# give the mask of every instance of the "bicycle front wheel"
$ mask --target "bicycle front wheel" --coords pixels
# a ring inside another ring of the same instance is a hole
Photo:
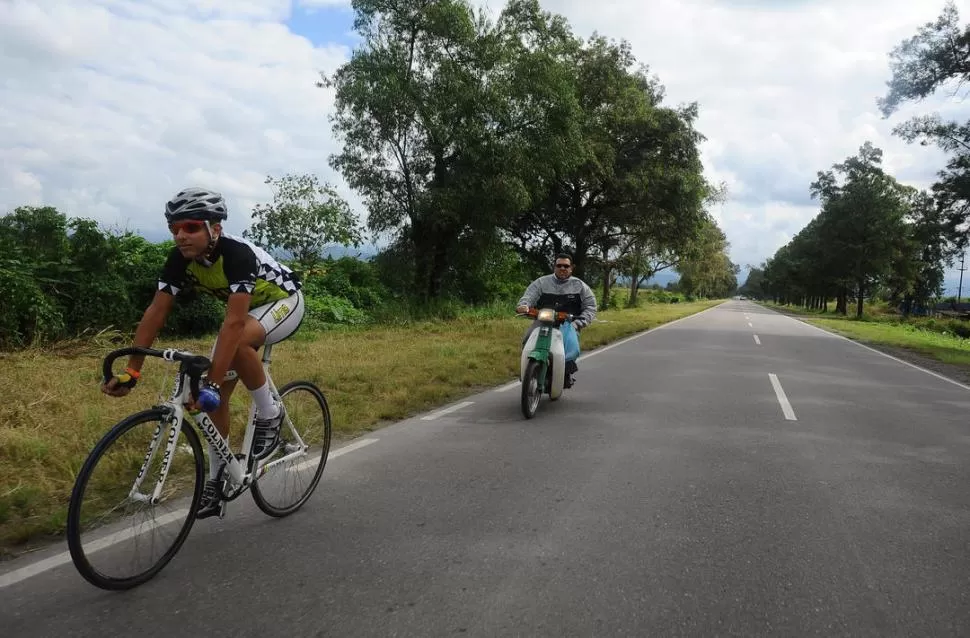
[[[298,451],[303,445],[307,448],[305,453],[274,466],[252,484],[252,496],[257,506],[268,515],[276,517],[286,516],[298,510],[308,499],[318,484],[327,462],[331,440],[331,416],[324,393],[312,383],[304,381],[294,381],[283,386],[279,392],[286,414],[280,433],[282,444],[275,453],[261,462],[267,464]]]
[[[185,540],[194,522],[204,480],[203,454],[198,434],[183,421],[179,429],[170,467],[158,502],[153,503],[151,498],[163,466],[172,425],[163,410],[156,408],[131,415],[117,424],[97,443],[79,472],[70,499],[67,522],[67,540],[74,565],[82,576],[97,587],[109,590],[121,590],[133,588],[153,578],[175,555]],[[140,478],[139,489],[133,489]]]

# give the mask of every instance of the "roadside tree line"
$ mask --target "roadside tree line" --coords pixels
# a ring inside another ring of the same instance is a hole
[[[760,267],[752,270],[740,293],[813,309],[828,309],[829,300],[835,300],[835,311],[846,315],[852,299],[856,316],[862,317],[865,299],[883,298],[906,315],[925,308],[942,294],[945,269],[953,264],[954,256],[967,247],[970,206],[970,122],[944,121],[939,114],[919,115],[894,127],[893,133],[909,142],[937,145],[951,156],[930,190],[921,190],[901,183],[882,169],[882,151],[867,141],[854,156],[819,173],[809,190],[822,206],[816,217]],[[889,53],[892,73],[887,95],[877,101],[884,116],[888,118],[905,102],[919,101],[948,86],[958,87],[970,79],[970,27],[960,27],[957,8],[949,1],[939,18],[922,26],[914,36],[903,41]]]

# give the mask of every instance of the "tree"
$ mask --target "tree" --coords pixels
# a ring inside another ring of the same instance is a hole
[[[862,317],[864,299],[872,284],[889,273],[894,255],[898,249],[897,239],[905,234],[904,218],[908,208],[907,194],[904,188],[881,169],[882,151],[867,141],[860,149],[859,154],[833,166],[833,171],[818,172],[818,178],[811,186],[812,197],[822,201],[819,232],[827,252],[835,257],[832,273],[842,281],[851,281],[856,285],[857,299],[857,316]]]
[[[703,168],[697,147],[703,138],[693,127],[698,112],[696,103],[676,109],[661,106],[664,91],[657,78],[649,76],[646,67],[635,68],[636,61],[627,42],[615,43],[595,34],[577,50],[570,62],[579,111],[580,151],[573,162],[555,163],[552,177],[544,181],[542,190],[509,229],[524,257],[538,259],[566,249],[573,255],[577,276],[586,277],[586,256],[594,254],[604,286],[608,286],[614,268],[636,242],[650,242],[659,250],[681,244],[694,234],[705,200],[712,190],[702,177]]]
[[[686,251],[678,266],[680,290],[687,294],[715,297],[727,297],[737,289],[737,276],[740,267],[732,263],[727,253],[729,246],[726,236],[712,217],[706,215],[697,235]]]
[[[936,21],[924,24],[915,35],[899,44],[890,54],[892,77],[888,83],[889,91],[885,97],[877,100],[884,117],[889,117],[905,102],[923,100],[945,86],[954,85],[958,91],[970,78],[970,28],[960,28],[957,7],[950,0]],[[932,189],[938,203],[946,212],[946,231],[963,247],[967,241],[965,230],[970,217],[970,123],[945,122],[937,113],[915,117],[895,127],[893,133],[910,142],[918,141],[924,146],[933,143],[952,155],[945,169],[939,172],[939,180]]]
[[[495,24],[462,0],[354,0],[355,27],[364,42],[348,62],[319,84],[336,90],[335,134],[344,141],[344,148],[329,160],[363,196],[368,207],[370,229],[394,237],[395,253],[411,261],[416,295],[426,299],[441,297],[469,260],[486,261],[507,218],[527,203],[535,189],[534,183],[556,157],[570,157],[568,127],[574,105],[565,89],[570,79],[557,60],[574,43],[564,19],[541,12],[537,0],[511,0]]]
[[[301,175],[287,174],[279,178],[267,177],[265,183],[271,185],[274,191],[272,204],[258,204],[252,209],[253,223],[243,235],[270,249],[281,249],[289,252],[304,271],[311,269],[323,259],[323,252],[327,246],[335,244],[359,246],[362,238],[357,220],[347,204],[329,184],[321,185],[317,177],[309,174]]]

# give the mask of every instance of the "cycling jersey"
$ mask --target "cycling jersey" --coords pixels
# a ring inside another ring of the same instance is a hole
[[[300,282],[289,268],[279,263],[264,250],[244,239],[222,234],[208,260],[198,261],[184,257],[176,246],[171,250],[158,282],[158,290],[175,295],[187,288],[225,300],[234,292],[244,292],[252,295],[251,308],[289,297],[301,288]]]

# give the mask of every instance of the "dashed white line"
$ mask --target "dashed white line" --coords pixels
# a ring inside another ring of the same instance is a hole
[[[753,325],[749,320],[748,325],[749,327],[753,327]]]
[[[831,337],[841,339],[874,353],[910,367],[966,390],[970,390],[970,386],[966,385],[917,365],[893,356],[849,338],[824,329],[802,320],[787,316],[772,309],[766,308],[771,312],[793,320],[803,325],[813,329]]]
[[[421,418],[421,420],[427,421],[434,420],[444,415],[454,412],[470,405],[474,404],[474,401],[466,401],[432,413]]]
[[[756,334],[754,335],[753,336],[754,340],[757,345],[761,345],[761,342],[758,335]]]
[[[0,575],[0,589],[10,586],[60,566],[71,562],[69,550],[50,557]],[[114,533],[90,544],[85,553],[92,553],[112,546],[147,531],[143,529],[137,530],[125,530]],[[328,460],[335,458],[379,441],[376,437],[359,440],[330,452],[328,456]],[[189,511],[185,507],[155,519],[155,527],[160,527],[172,522],[184,520]]]
[[[782,408],[785,418],[792,421],[797,420],[791,405],[782,387],[780,382],[775,374],[769,372],[769,377],[777,398]]]

